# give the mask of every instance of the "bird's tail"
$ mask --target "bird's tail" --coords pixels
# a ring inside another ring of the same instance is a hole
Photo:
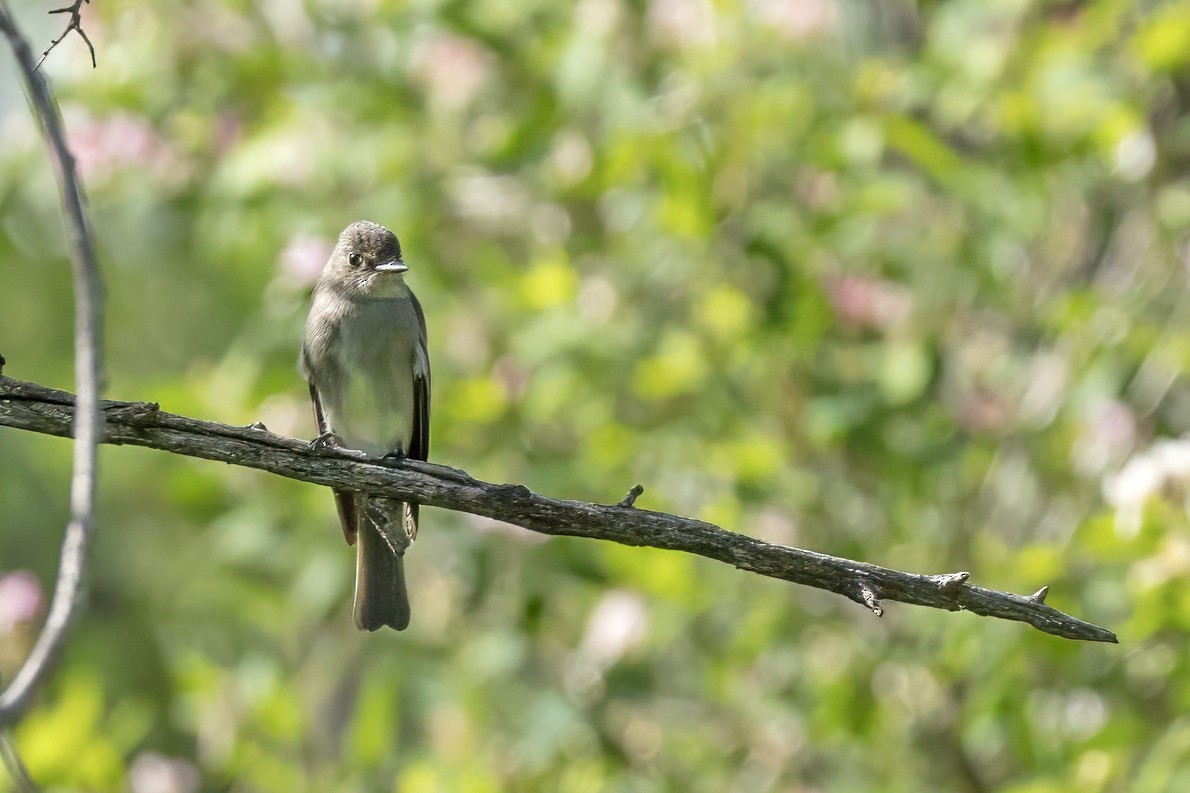
[[[360,513],[357,532],[357,565],[353,615],[356,626],[362,630],[373,631],[386,624],[398,631],[408,627],[411,615],[404,573],[404,551],[409,542],[405,533],[406,507],[405,503],[381,499],[370,499],[367,509],[356,510]]]

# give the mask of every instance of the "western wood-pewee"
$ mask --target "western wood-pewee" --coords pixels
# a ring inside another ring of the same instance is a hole
[[[307,379],[319,434],[313,445],[340,445],[374,454],[427,460],[429,443],[430,375],[424,312],[403,278],[407,269],[397,237],[387,227],[361,220],[348,226],[341,234],[315,288],[303,340],[299,367]],[[353,615],[357,628],[372,631],[386,624],[399,631],[407,627],[411,615],[403,570],[403,553],[417,533],[419,505],[343,490],[334,490],[338,511],[346,541],[357,546],[357,560]]]

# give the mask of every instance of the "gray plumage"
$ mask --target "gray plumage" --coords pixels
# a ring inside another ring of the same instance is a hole
[[[430,374],[424,313],[404,279],[405,266],[397,237],[384,226],[361,220],[345,228],[315,288],[311,310],[306,323],[299,368],[310,383],[311,398],[320,435],[314,443],[336,443],[376,455],[396,454],[427,460],[429,441]],[[416,537],[419,514],[418,505],[338,489],[334,491],[345,538],[358,549],[354,613],[356,627],[372,631],[386,624],[400,631],[408,625],[410,614],[403,572],[403,554],[410,541]]]

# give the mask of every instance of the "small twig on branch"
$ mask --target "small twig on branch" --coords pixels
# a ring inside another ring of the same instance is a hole
[[[635,508],[635,503],[638,497],[644,493],[644,487],[638,483],[630,489],[626,495],[616,506],[624,508]]]
[[[67,25],[60,37],[52,40],[50,45],[42,54],[34,68],[39,69],[53,49],[65,39],[73,29],[88,45],[93,69],[97,66],[95,49],[81,24],[81,7],[84,2],[89,4],[90,0],[76,0],[69,6],[51,10],[46,13],[51,15],[69,13],[70,17]]]
[[[361,452],[344,449],[310,450],[307,441],[283,437],[252,427],[235,427],[166,413],[153,404],[104,401],[105,443],[136,445],[268,471],[288,478],[336,488],[355,490],[496,519],[548,535],[585,537],[692,553],[733,565],[740,569],[841,594],[876,611],[883,599],[949,610],[968,610],[977,614],[1024,622],[1053,635],[1079,640],[1117,642],[1114,633],[1041,604],[1031,597],[968,585],[966,573],[920,575],[766,542],[697,520],[654,511],[555,499],[534,493],[520,485],[497,485],[477,480],[456,469],[409,459],[399,462],[367,457]],[[68,435],[73,416],[72,394],[0,376],[0,424],[58,436]]]
[[[29,45],[18,29],[5,0],[0,0],[0,29],[12,49],[30,102],[39,122],[55,172],[67,228],[72,267],[75,304],[74,333],[77,416],[72,417],[74,445],[70,500],[71,517],[63,538],[58,577],[46,621],[27,658],[9,685],[0,694],[0,726],[15,721],[26,709],[53,666],[85,596],[85,578],[88,544],[93,531],[96,478],[97,445],[102,432],[99,393],[102,382],[102,310],[103,290],[84,207],[85,201],[73,158],[67,146],[60,113],[45,76],[37,70]]]
[[[954,597],[959,592],[971,575],[967,572],[958,572],[953,574],[938,576],[938,585],[941,592],[949,597]]]

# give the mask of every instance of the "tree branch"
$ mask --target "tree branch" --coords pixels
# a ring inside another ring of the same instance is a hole
[[[102,431],[98,396],[102,381],[102,310],[103,290],[84,207],[85,202],[74,159],[68,148],[58,107],[44,75],[38,71],[28,44],[18,29],[5,0],[0,0],[0,29],[13,51],[28,99],[41,126],[57,181],[65,219],[73,274],[75,305],[75,380],[78,393],[70,503],[72,515],[64,533],[58,578],[46,621],[30,653],[10,685],[0,695],[0,725],[15,721],[26,709],[55,662],[85,595],[85,570],[89,540],[93,531],[97,444]]]
[[[54,9],[47,12],[49,14],[70,14],[68,24],[59,38],[51,40],[51,44],[42,54],[34,68],[38,70],[53,49],[65,39],[73,29],[88,46],[93,68],[97,66],[95,49],[92,43],[81,24],[81,7],[84,2],[89,4],[90,0],[75,0],[70,6]]]
[[[268,471],[288,478],[326,486],[357,490],[500,520],[548,535],[587,537],[698,554],[752,572],[841,594],[879,614],[882,609],[880,599],[1022,621],[1055,636],[1092,641],[1117,642],[1115,634],[1046,606],[1037,595],[1017,595],[968,585],[968,574],[920,575],[765,542],[692,519],[621,504],[605,505],[556,499],[533,493],[521,485],[501,485],[478,481],[460,470],[414,460],[394,461],[369,458],[361,452],[342,449],[311,450],[305,441],[275,435],[259,424],[240,428],[167,413],[154,404],[104,401],[105,443],[141,446]],[[63,437],[71,427],[74,400],[72,394],[0,376],[0,424]]]

